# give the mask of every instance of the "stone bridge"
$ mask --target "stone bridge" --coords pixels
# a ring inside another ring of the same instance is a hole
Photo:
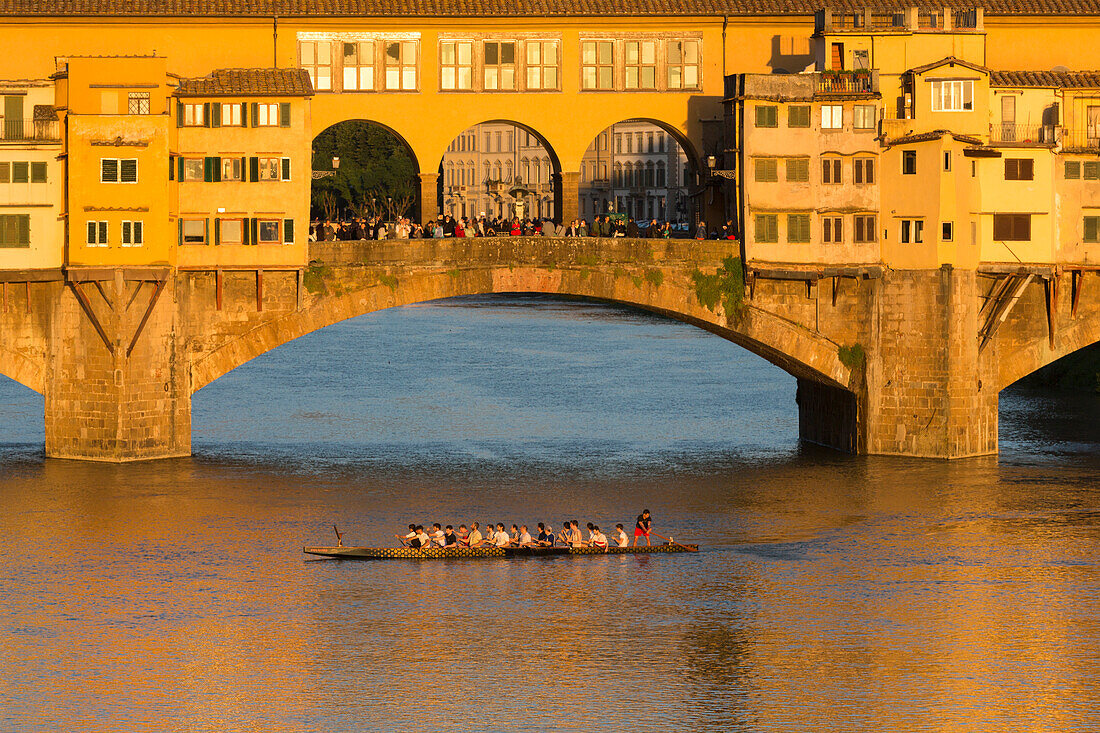
[[[119,461],[189,455],[191,394],[231,370],[284,343],[328,325],[386,308],[454,296],[493,293],[544,293],[631,305],[706,329],[765,358],[797,377],[801,438],[850,452],[935,457],[963,457],[997,452],[998,391],[1040,367],[1100,339],[1100,272],[1027,266],[980,270],[892,270],[875,264],[812,268],[741,262],[736,242],[676,240],[497,238],[492,239],[314,243],[309,268],[302,270],[67,269],[56,273],[5,273],[0,308],[0,372],[45,395],[46,454],[55,457]]]

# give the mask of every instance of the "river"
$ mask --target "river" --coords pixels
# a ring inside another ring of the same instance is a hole
[[[1096,731],[1100,726],[1100,396],[1006,390],[1001,397],[1001,455],[953,462],[850,456],[798,444],[794,379],[744,350],[701,330],[636,311],[535,297],[457,299],[372,314],[301,338],[234,371],[195,395],[193,458],[120,466],[43,459],[42,398],[6,380],[0,388],[0,731],[703,730],[726,731]],[[335,523],[350,544],[387,544],[408,522],[558,522],[567,518],[630,526],[643,505],[653,511],[656,531],[703,545],[695,555],[420,562],[305,562],[301,546],[332,542]]]

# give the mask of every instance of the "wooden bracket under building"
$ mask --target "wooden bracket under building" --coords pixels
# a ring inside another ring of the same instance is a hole
[[[1083,288],[1084,278],[1084,271],[1080,270],[1073,270],[1072,275],[1071,313],[1072,318],[1076,319],[1081,292]]]
[[[834,308],[836,307],[840,276],[834,276],[831,278],[832,282],[832,305]]]
[[[263,308],[263,270],[257,268],[256,275],[256,294],[257,312],[262,312]]]
[[[81,288],[80,283],[74,280],[69,280],[68,283],[72,289],[79,303],[112,356],[115,354],[114,346],[98,318],[95,314],[87,297]]]
[[[1056,315],[1058,300],[1058,281],[1057,274],[1048,278],[1044,278],[1045,299],[1046,309],[1049,347],[1053,350],[1055,343],[1056,319]]]
[[[138,281],[136,285],[135,289],[126,305],[126,310],[130,310],[129,309],[137,298],[138,295],[141,291],[145,281]]]
[[[215,270],[215,284],[216,308],[218,311],[222,311],[222,296],[223,274],[222,270]]]
[[[93,283],[100,294],[104,301],[111,310],[114,310],[114,306],[111,300],[107,294],[100,280],[94,280]]]
[[[995,334],[999,327],[1007,318],[1013,308],[1020,298],[1027,286],[1036,275],[1027,273],[1026,277],[1014,275],[1009,277],[1014,280],[1023,277],[1022,282],[1014,289],[1010,287],[1001,289],[998,296],[993,304],[989,317],[979,334],[981,341],[979,347],[980,353]]]
[[[167,281],[166,279],[162,279],[157,282],[156,288],[151,296],[148,304],[142,318],[126,351],[126,357],[130,356],[162,292]]]

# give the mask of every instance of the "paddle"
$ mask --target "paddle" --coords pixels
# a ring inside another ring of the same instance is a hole
[[[394,536],[400,540],[403,547],[409,549],[413,549],[422,554],[425,554],[423,549],[418,547],[414,547],[410,544],[406,543],[404,538],[400,536],[395,534]]]
[[[693,552],[697,552],[697,549],[693,549],[687,546],[665,537],[651,530],[650,533],[666,541],[670,544],[676,545],[688,551]]]
[[[338,545],[339,547],[343,547],[342,542],[342,536],[335,525],[333,525],[333,528],[338,540]]]

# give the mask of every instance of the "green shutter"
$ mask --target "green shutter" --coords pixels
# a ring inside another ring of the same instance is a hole
[[[211,127],[210,116],[210,103],[203,103],[203,127]]]
[[[210,234],[210,218],[204,218],[204,243],[209,245],[211,241]]]
[[[251,113],[250,117],[251,121],[251,126],[256,128],[258,117],[258,103],[251,103]]]
[[[281,158],[281,178],[283,181],[287,181],[291,180],[291,158]]]
[[[177,158],[178,174],[177,179],[180,183],[184,181],[184,158],[181,156]]]
[[[284,243],[293,243],[294,239],[294,219],[285,219],[283,222],[283,239]]]
[[[250,220],[250,226],[251,230],[250,235],[250,244],[258,244],[258,221],[255,217]]]
[[[220,245],[220,219],[214,217],[214,245]]]
[[[240,103],[241,113],[241,123],[242,127],[248,127],[249,125],[248,103]]]
[[[210,107],[211,117],[211,122],[210,126],[216,128],[221,128],[221,103],[211,103]]]
[[[249,180],[256,183],[259,179],[259,168],[258,157],[251,157],[249,160]]]
[[[178,222],[178,245],[182,247],[183,241],[183,221],[181,217]]]
[[[222,163],[222,159],[219,157],[212,157],[213,165],[213,178],[214,182],[221,182]]]
[[[176,99],[176,119],[177,127],[184,127],[184,106],[182,102]]]
[[[17,215],[16,220],[18,232],[17,239],[17,243],[21,245],[28,246],[30,245],[30,236],[29,232],[30,226],[30,215]]]
[[[169,155],[169,160],[168,168],[169,176],[169,180],[171,181],[175,179],[175,163],[174,156]]]
[[[1100,241],[1100,217],[1094,216],[1088,216],[1084,218],[1084,241],[1089,243]]]
[[[284,103],[279,103],[279,112],[280,116],[279,123],[279,127],[290,127],[290,103],[282,102]]]
[[[213,182],[212,165],[212,157],[204,157],[203,161],[204,163],[204,171],[203,178],[204,182]]]

